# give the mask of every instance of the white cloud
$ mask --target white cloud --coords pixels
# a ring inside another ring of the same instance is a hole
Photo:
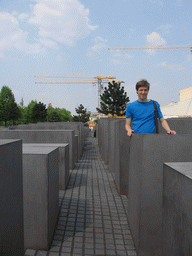
[[[26,20],[27,19],[29,15],[25,13],[23,13],[19,15],[18,18],[20,20]]]
[[[4,56],[3,52],[5,51],[3,50],[8,50],[15,49],[27,52],[28,53],[39,53],[43,51],[43,47],[39,44],[31,44],[27,43],[27,39],[28,33],[23,31],[24,30],[20,29],[18,20],[11,14],[9,13],[1,13],[0,18],[0,57]]]
[[[99,37],[94,38],[94,45],[88,48],[87,55],[89,57],[91,57],[95,55],[95,53],[97,53],[103,49],[106,48],[107,50],[107,43],[106,45],[107,40],[106,39],[102,39],[102,38],[98,36]]]
[[[149,46],[155,46],[166,45],[166,40],[161,37],[159,33],[158,35],[158,33],[154,31],[155,32],[153,32],[150,34],[146,36],[146,39],[149,44]],[[149,53],[153,53],[156,51],[152,49],[150,49],[146,51]]]
[[[122,64],[126,64],[128,63],[130,59],[134,58],[134,55],[128,53],[124,53],[124,51],[116,50],[115,52],[114,50],[112,61],[113,64],[117,65]]]
[[[30,17],[29,22],[31,24],[37,25],[39,29],[39,36],[43,38],[48,38],[53,40],[57,42],[64,43],[69,45],[74,44],[76,40],[83,38],[89,35],[91,31],[95,30],[97,27],[90,24],[89,13],[89,9],[85,8],[78,0],[48,0],[50,1],[44,0],[37,0],[35,5],[33,9],[33,15]]]
[[[49,39],[45,39],[47,38],[43,39],[41,38],[39,41],[40,43],[46,47],[51,48],[58,48],[58,44],[54,41]]]
[[[166,45],[166,43],[165,39],[162,38],[158,33],[154,31],[155,32],[153,32],[150,34],[146,36],[147,42],[151,45]]]

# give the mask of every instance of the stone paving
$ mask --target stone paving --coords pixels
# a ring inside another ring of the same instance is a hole
[[[66,191],[60,191],[60,214],[52,244],[49,251],[45,251],[39,250],[37,251],[29,249],[25,251],[25,256],[92,256],[90,255],[103,256],[107,255],[111,256],[116,255],[130,256],[137,255],[135,249],[128,223],[125,209],[126,197],[118,194],[115,185],[113,175],[109,172],[107,167],[101,159],[98,150],[97,139],[93,138],[91,132],[86,140],[82,157],[76,166],[71,172],[69,183]]]

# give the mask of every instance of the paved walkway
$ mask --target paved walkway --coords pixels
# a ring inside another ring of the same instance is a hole
[[[61,208],[59,220],[51,247],[49,251],[42,251],[26,250],[25,255],[30,256],[89,256],[94,255],[99,256],[128,255],[137,255],[133,243],[126,215],[125,207],[126,197],[118,195],[112,174],[109,172],[107,167],[101,159],[98,152],[97,139],[91,137],[90,133],[86,140],[82,157],[71,174],[67,191],[60,191],[60,204]]]

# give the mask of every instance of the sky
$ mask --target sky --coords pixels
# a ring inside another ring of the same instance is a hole
[[[0,89],[5,85],[11,89],[18,105],[23,97],[25,107],[32,99],[47,105],[51,103],[53,107],[65,108],[75,115],[75,110],[81,103],[88,111],[95,112],[98,105],[98,85],[88,84],[35,84],[39,81],[59,81],[86,80],[81,78],[45,78],[35,77],[35,75],[80,76],[92,77],[96,75],[105,76],[112,76],[121,81],[131,102],[136,100],[135,84],[141,79],[147,79],[150,84],[149,98],[156,100],[163,106],[173,101],[179,102],[179,91],[192,86],[192,53],[190,49],[136,50],[107,50],[111,47],[138,47],[158,45],[192,45],[192,0],[88,0],[0,0]]]

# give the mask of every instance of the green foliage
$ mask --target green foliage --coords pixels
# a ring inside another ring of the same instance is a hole
[[[97,117],[94,121],[94,123],[98,124],[99,117],[98,119]]]
[[[108,83],[108,87],[109,88],[105,87],[104,92],[101,96],[101,104],[100,108],[97,108],[97,111],[106,115],[111,114],[114,118],[114,115],[121,116],[123,116],[125,113],[126,108],[127,104],[129,101],[129,97],[127,97],[127,93],[124,91],[124,87],[122,86],[121,88],[121,84],[114,81]]]
[[[22,117],[23,123],[27,124],[32,123],[34,122],[33,115],[33,110],[34,106],[38,103],[35,101],[31,100],[31,101],[28,105],[28,106],[23,108],[22,115]]]
[[[47,119],[47,112],[46,105],[40,102],[38,104],[37,101],[32,110],[32,115],[33,121],[34,123],[41,122],[45,122]]]
[[[15,113],[17,112],[16,110],[17,106],[16,108],[14,95],[11,90],[8,86],[3,86],[0,92],[0,121],[4,121],[6,127],[7,121],[12,120],[13,120],[12,117],[14,117],[14,119],[17,114]],[[13,107],[13,115],[11,112],[11,107]]]
[[[14,121],[18,120],[18,118],[19,118],[21,114],[20,109],[17,104],[16,102],[12,101],[8,104],[7,111],[7,116],[8,120],[12,120],[12,125],[14,125]]]
[[[78,115],[79,116],[73,116],[73,120],[74,122],[78,122],[87,123],[85,122],[89,121],[90,114],[87,110],[81,103],[78,108],[75,108],[75,110]]]
[[[60,117],[56,111],[55,111],[51,112],[51,113],[48,118],[48,122],[61,122],[61,118]]]
[[[45,104],[32,100],[29,102],[28,106],[24,106],[24,102],[22,97],[20,104],[18,106],[11,90],[8,86],[3,86],[0,92],[0,125],[10,125],[23,123],[26,124],[32,123],[49,121],[52,122],[63,122],[72,121],[73,119],[71,112],[63,108],[62,109],[58,108],[54,108],[50,106],[47,109]]]
[[[47,120],[50,122],[63,122],[72,121],[72,119],[71,112],[66,110],[67,109],[53,108],[52,106],[48,106],[48,112],[47,110],[48,116]]]

